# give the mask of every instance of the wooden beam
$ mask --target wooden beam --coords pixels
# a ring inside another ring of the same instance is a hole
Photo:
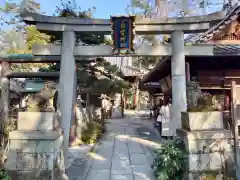
[[[234,79],[232,80],[236,79],[240,79],[240,76],[227,76],[223,78],[228,79]],[[240,72],[239,71],[239,73],[240,73]]]
[[[217,86],[219,87],[215,86],[213,87],[200,87],[200,89],[205,90],[229,90],[232,88],[228,87],[223,87]]]
[[[21,57],[21,55],[17,56],[17,55],[15,56],[5,56],[1,57],[0,55],[0,62],[4,61],[10,63],[60,63],[61,56],[59,55],[34,55],[36,56],[30,55],[29,57],[25,56],[26,57]],[[90,63],[95,61],[95,59],[87,59],[83,57],[77,56],[75,56],[75,61],[78,63]]]
[[[5,75],[9,78],[59,78],[60,73],[58,72],[12,72]]]
[[[11,72],[5,75],[9,78],[59,78],[60,74],[60,72]],[[81,80],[81,77],[77,77],[77,80]]]

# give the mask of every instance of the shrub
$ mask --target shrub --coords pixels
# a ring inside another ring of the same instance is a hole
[[[219,180],[217,179],[222,180],[220,179],[225,180],[232,180],[236,179],[232,177],[228,177],[219,175],[202,175],[200,178],[200,180]]]
[[[97,141],[101,136],[104,130],[104,125],[94,121],[90,121],[92,122],[88,123],[86,130],[85,129],[82,133],[82,142],[85,144],[93,144],[97,142]]]
[[[209,171],[202,171],[198,172],[194,172],[193,175],[193,179],[206,180],[234,180],[237,178],[227,176],[220,172],[212,171],[213,172]]]
[[[186,111],[191,112],[209,112],[217,110],[213,107],[213,98],[211,94],[206,93],[202,93],[200,97],[199,97],[197,102],[197,106],[188,106],[188,110]]]
[[[11,180],[11,177],[10,177],[5,169],[1,169],[0,172],[0,180]]]
[[[159,149],[156,152],[156,156],[152,165],[152,169],[154,169],[155,174],[157,178],[157,180],[182,180],[184,175],[185,169],[186,171],[185,164],[186,164],[185,159],[186,153],[184,149],[184,145],[182,141],[176,140],[164,145]]]

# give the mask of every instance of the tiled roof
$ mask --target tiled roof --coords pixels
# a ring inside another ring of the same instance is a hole
[[[208,41],[212,38],[214,34],[220,32],[222,28],[223,30],[227,24],[228,25],[235,18],[237,18],[236,14],[240,14],[240,2],[234,6],[235,7],[227,10],[228,12],[227,16],[219,23],[215,25],[207,31],[204,33],[193,34],[189,34],[187,38],[186,37],[185,42],[190,43],[203,43]]]
[[[196,41],[196,43],[203,43],[209,41],[214,35],[218,33],[228,25],[234,20],[236,20],[240,14],[240,2],[239,4],[235,6],[235,7],[228,11],[230,12],[228,14],[221,22],[214,26],[206,32],[198,37]]]
[[[240,2],[233,7],[235,8],[229,9],[228,15],[220,22],[207,31],[207,32],[199,34],[196,36],[188,36],[190,37],[186,39],[187,42],[200,43],[205,43],[209,41],[216,33],[218,33],[228,25],[240,15]],[[240,54],[240,45],[236,44],[229,45],[227,44],[223,44],[221,45],[214,45],[214,49],[213,50],[215,55],[233,55]]]
[[[214,49],[213,47],[214,54],[219,55],[227,55],[231,56],[232,54],[232,56],[236,55],[240,55],[240,43],[239,45],[235,44],[237,45],[214,45]]]

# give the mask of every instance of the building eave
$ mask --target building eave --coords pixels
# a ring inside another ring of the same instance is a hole
[[[160,61],[156,66],[145,75],[143,77],[141,81],[143,83],[150,81],[150,79],[153,75],[153,74],[157,73],[155,72],[157,71],[163,67],[164,67],[165,63],[169,60],[169,57],[166,57]]]

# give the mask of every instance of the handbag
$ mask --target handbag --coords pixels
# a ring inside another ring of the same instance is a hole
[[[162,122],[162,115],[159,114],[156,121],[158,122]]]

